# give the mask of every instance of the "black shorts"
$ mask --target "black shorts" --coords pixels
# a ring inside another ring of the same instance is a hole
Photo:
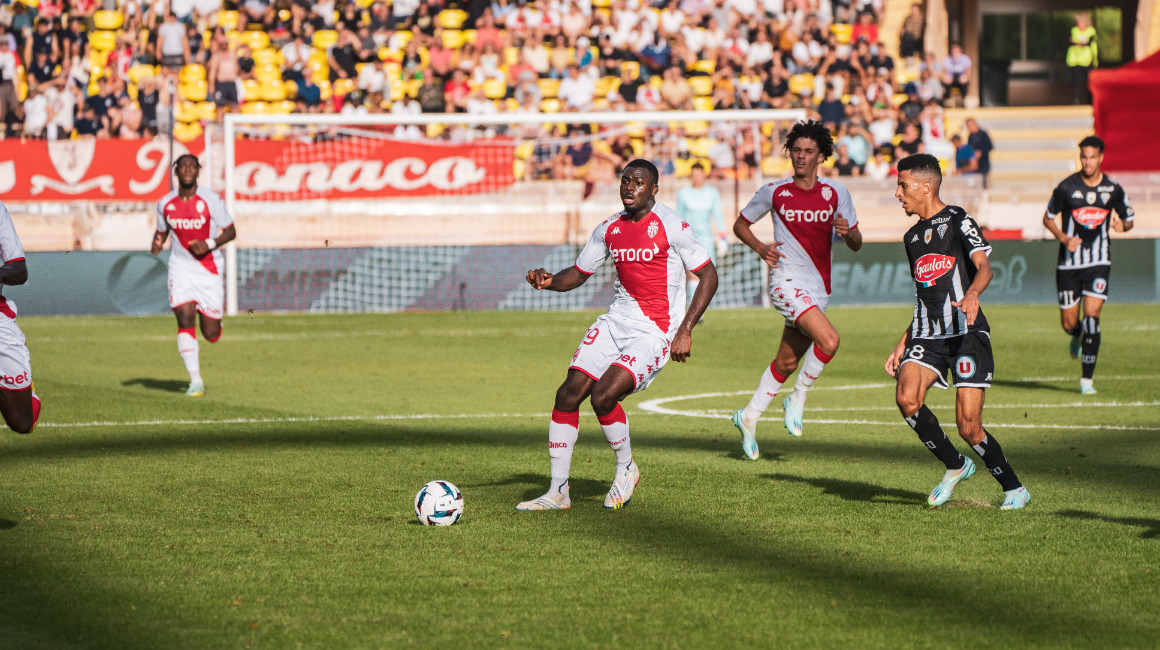
[[[181,69],[185,64],[185,60],[184,55],[163,55],[160,62],[163,67],[174,69]]]
[[[1095,266],[1073,269],[1057,269],[1056,277],[1059,305],[1061,309],[1073,307],[1081,301],[1081,296],[1089,296],[1107,301],[1110,264],[1104,264]]]
[[[237,83],[233,81],[215,83],[214,98],[215,104],[219,106],[226,106],[235,107],[239,105],[237,87]]]
[[[946,379],[947,370],[951,371],[955,388],[966,387],[989,388],[991,384],[994,370],[994,362],[988,332],[975,332],[961,336],[942,339],[911,339],[905,350],[902,364],[915,363],[934,370],[938,375],[935,385],[944,389],[948,387]]]

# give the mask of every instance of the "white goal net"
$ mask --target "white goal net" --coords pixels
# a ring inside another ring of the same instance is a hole
[[[622,208],[617,191],[620,168],[634,157],[652,160],[662,172],[660,202],[675,208],[677,191],[689,184],[690,169],[699,162],[722,195],[725,230],[758,186],[789,170],[781,151],[782,135],[804,111],[743,111],[519,114],[226,115],[222,155],[225,201],[238,226],[237,246],[227,252],[227,307],[230,314],[239,310],[339,312],[469,309],[563,310],[606,306],[611,293],[611,264],[579,290],[563,294],[531,291],[522,280],[527,269],[541,267],[557,270],[570,266],[593,227]],[[717,264],[723,279],[714,307],[761,304],[761,262],[736,243]]]

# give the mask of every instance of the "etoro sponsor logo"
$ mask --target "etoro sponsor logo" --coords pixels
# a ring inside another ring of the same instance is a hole
[[[817,210],[799,209],[792,209],[781,206],[779,209],[779,213],[783,220],[787,222],[803,222],[807,223],[816,222],[827,222],[834,212],[834,208],[829,208]]]
[[[1105,221],[1111,211],[1107,209],[1098,208],[1089,206],[1072,211],[1072,218],[1085,228],[1090,229],[1097,227]]]
[[[955,258],[950,256],[935,254],[928,254],[919,258],[915,263],[914,274],[915,279],[924,288],[932,286],[938,278],[951,271],[955,264]]]
[[[614,262],[618,263],[623,262],[648,262],[653,260],[656,255],[660,253],[659,247],[654,243],[651,249],[645,248],[618,248],[610,249]]]
[[[186,219],[170,217],[166,219],[170,226],[174,230],[197,230],[202,228],[206,224],[207,218],[204,215],[196,219]]]

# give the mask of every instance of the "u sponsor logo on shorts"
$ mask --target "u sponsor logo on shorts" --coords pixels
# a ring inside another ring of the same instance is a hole
[[[1105,293],[1107,287],[1107,283],[1106,279],[1102,278],[1096,278],[1093,283],[1093,288],[1095,292],[1101,294]]]
[[[964,355],[959,357],[956,361],[955,366],[955,372],[958,377],[966,379],[973,377],[976,371],[976,365],[975,361],[972,357]]]

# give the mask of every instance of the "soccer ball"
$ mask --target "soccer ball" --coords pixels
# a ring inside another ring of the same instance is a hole
[[[416,515],[421,523],[425,525],[448,526],[457,522],[463,511],[463,497],[458,488],[448,481],[435,480],[425,484],[417,493],[414,506]]]

